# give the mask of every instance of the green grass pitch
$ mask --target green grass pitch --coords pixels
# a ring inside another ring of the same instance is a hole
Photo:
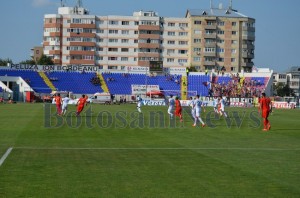
[[[69,106],[69,114],[64,117],[55,117],[55,106],[40,104],[0,104],[0,159],[9,147],[14,148],[0,167],[0,197],[136,197],[273,197],[300,197],[300,110],[277,110],[269,117],[273,128],[268,132],[263,132],[261,124],[257,122],[259,118],[255,108],[227,108],[230,116],[228,120],[215,118],[211,112],[213,108],[207,108],[202,117],[209,124],[205,128],[193,127],[187,110],[184,114],[184,124],[177,119],[175,124],[167,115],[167,107],[142,107],[143,114],[138,114],[135,105],[99,105],[93,104],[85,107],[80,120],[74,116],[75,106]]]

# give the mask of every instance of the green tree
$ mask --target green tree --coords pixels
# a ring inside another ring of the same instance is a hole
[[[279,83],[277,83],[274,87],[274,91],[276,92],[277,96],[282,96],[280,97],[289,96],[295,96],[295,95],[294,91],[290,88],[288,84],[285,84],[281,82]]]
[[[8,59],[1,59],[0,57],[0,66],[7,66],[7,63],[11,63],[12,64],[13,63],[11,59],[7,58]]]
[[[54,63],[51,58],[43,54],[39,60],[37,62],[38,65],[54,65]]]
[[[21,61],[20,64],[34,65],[37,63],[33,60],[31,59],[29,60]]]

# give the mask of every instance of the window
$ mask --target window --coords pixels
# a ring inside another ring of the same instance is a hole
[[[188,32],[179,32],[179,36],[187,36],[188,34]]]
[[[233,44],[237,44],[238,43],[237,40],[232,40],[231,43]]]
[[[121,39],[121,43],[129,43],[129,39]]]
[[[201,58],[199,57],[194,57],[194,62],[200,62]]]
[[[175,50],[173,49],[167,49],[167,54],[171,54],[175,53]]]
[[[134,34],[138,34],[138,31],[134,31]]]
[[[224,40],[223,39],[219,39],[216,41],[220,44],[223,44],[224,42]]]
[[[232,26],[236,26],[238,24],[236,22],[232,22]]]
[[[224,53],[224,48],[217,48],[217,52],[220,53]]]
[[[179,23],[179,27],[188,27],[188,23]]]
[[[205,39],[205,43],[215,43],[215,39]]]
[[[170,39],[167,43],[171,45],[174,45],[175,43],[175,41],[171,40]]]
[[[211,62],[215,61],[214,57],[205,57],[205,61],[207,62]]]
[[[201,52],[201,48],[194,48],[194,52]]]
[[[109,42],[112,43],[117,43],[118,41],[118,39],[109,39]]]
[[[219,57],[217,60],[219,61],[217,62],[224,62],[224,58]]]
[[[232,35],[237,35],[237,31],[232,31]]]
[[[186,50],[178,50],[178,54],[187,54],[188,51]]]
[[[206,30],[206,32],[205,30],[206,34],[211,34],[215,33],[214,30]]]
[[[135,25],[139,25],[139,21],[135,21],[134,23]]]
[[[121,61],[128,61],[128,57],[121,57]]]
[[[179,41],[179,45],[188,45],[188,41]]]
[[[207,21],[207,25],[214,25],[214,21]]]
[[[99,30],[101,29],[97,29],[96,32],[97,33],[103,34],[104,32],[104,30],[103,29]]]
[[[201,23],[201,21],[197,20],[195,20],[194,23],[196,25],[200,25]]]
[[[231,53],[235,54],[236,53],[236,49],[231,49]]]
[[[218,24],[218,26],[224,26],[225,22],[224,24],[224,21],[219,21]]]
[[[118,57],[108,57],[108,60],[118,60]]]
[[[178,59],[178,63],[187,63],[187,59]]]
[[[108,51],[113,52],[118,52],[118,48],[108,48]]]
[[[236,71],[236,68],[235,67],[231,67],[231,71]]]
[[[118,21],[109,21],[109,25],[118,25]]]
[[[129,52],[129,48],[121,48],[121,52]]]
[[[215,48],[206,47],[205,50],[205,52],[215,52]]]
[[[167,58],[167,62],[174,62],[174,58]]]
[[[111,70],[117,70],[118,68],[118,66],[108,66],[108,69]]]
[[[173,23],[169,22],[168,25],[170,27],[174,27],[175,25],[175,23]]]
[[[217,33],[221,35],[225,34],[224,33],[224,31],[222,30],[218,30]]]
[[[124,35],[128,35],[129,34],[129,30],[122,30],[122,34]]]
[[[118,34],[118,30],[109,30],[109,34]]]
[[[196,29],[195,31],[194,29],[194,34],[201,34],[201,30]]]
[[[236,58],[231,58],[231,62],[236,62]]]
[[[175,36],[175,32],[168,32],[168,36]]]
[[[201,43],[201,39],[194,39],[194,43]]]
[[[122,25],[129,25],[129,21],[122,21]]]

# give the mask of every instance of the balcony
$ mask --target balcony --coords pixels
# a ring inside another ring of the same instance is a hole
[[[160,35],[158,34],[139,34],[138,37],[140,39],[154,39],[159,40],[160,39]]]
[[[241,65],[243,67],[253,67],[254,63],[253,62],[249,63],[242,62]]]
[[[249,58],[253,59],[254,58],[254,54],[252,54],[248,52],[243,52],[242,54],[242,58]]]
[[[96,27],[96,25],[94,24],[70,24],[70,28],[82,28],[91,29],[95,29]]]
[[[204,52],[203,54],[204,56],[215,57],[216,56],[216,52]]]
[[[243,32],[244,31],[255,32],[255,28],[253,27],[242,27]]]
[[[249,49],[250,50],[255,49],[255,46],[252,44],[242,44],[242,48],[245,49]]]
[[[216,29],[218,27],[214,24],[212,25],[207,25],[206,24],[205,29]]]
[[[216,33],[211,33],[213,34],[204,34],[204,38],[216,38],[217,33],[216,35]]]
[[[210,66],[214,66],[215,65],[215,61],[206,61],[205,60],[204,65]]]
[[[156,25],[139,25],[138,28],[138,30],[158,30],[159,31],[160,30],[160,26]]]
[[[214,47],[215,49],[216,45],[216,42],[212,42],[210,43],[205,43],[205,47]]]

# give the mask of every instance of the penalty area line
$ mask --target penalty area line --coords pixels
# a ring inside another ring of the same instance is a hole
[[[96,147],[92,148],[78,147],[79,148],[73,147],[47,147],[14,147],[14,149],[27,150],[232,150],[251,151],[300,151],[300,148],[289,148],[291,149],[283,148],[211,148],[207,147],[207,148],[202,147],[198,148],[190,148],[178,147],[180,148],[172,147],[167,148],[160,147],[162,148],[158,148],[152,147],[154,148],[148,147],[131,147],[127,148],[123,147],[115,148],[111,147]]]
[[[1,157],[0,162],[0,168],[1,166],[9,155],[13,149],[11,146],[10,148],[8,148],[4,155]]]

